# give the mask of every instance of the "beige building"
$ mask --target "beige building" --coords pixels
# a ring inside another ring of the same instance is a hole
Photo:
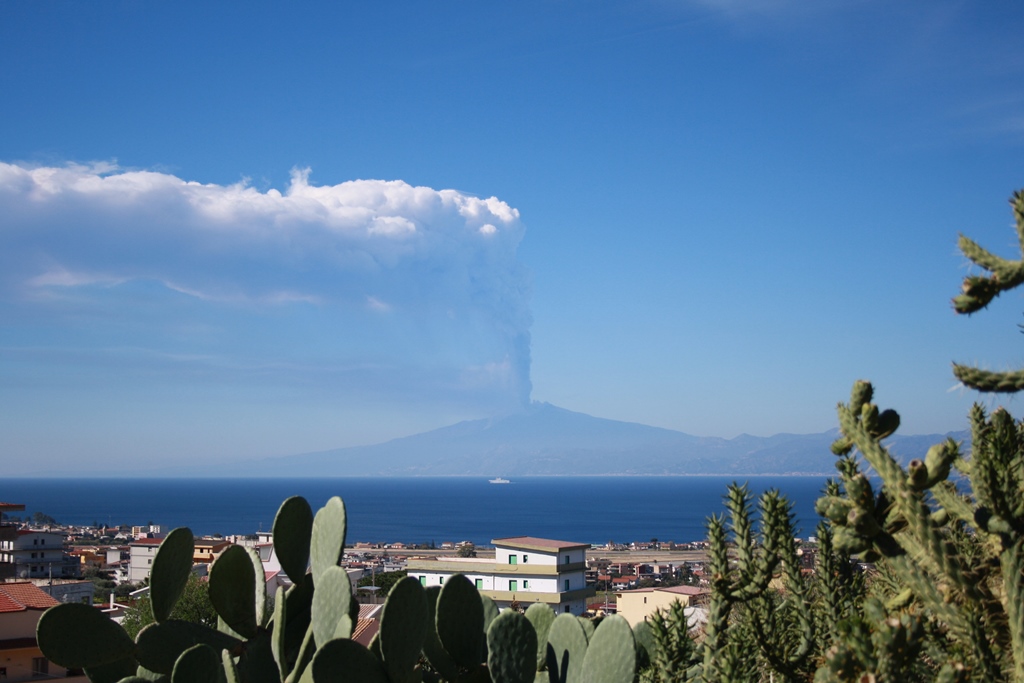
[[[423,586],[443,585],[446,580],[455,574],[463,574],[476,586],[480,593],[493,599],[500,609],[505,609],[515,601],[525,608],[535,602],[546,603],[557,612],[580,614],[585,610],[587,598],[594,595],[594,589],[586,585],[585,577],[587,544],[583,544],[530,537],[493,539],[496,551],[494,561],[472,558],[444,557],[433,559],[411,559],[407,565],[408,575],[419,579]]]
[[[60,603],[29,582],[0,583],[0,680],[10,682],[62,677],[66,676],[66,670],[51,663],[41,653],[35,637],[36,626],[44,610]]]
[[[633,626],[649,617],[659,610],[667,610],[673,602],[678,601],[687,608],[687,613],[691,626],[695,620],[693,610],[698,605],[703,606],[709,594],[707,589],[690,586],[675,586],[671,587],[659,587],[625,590],[615,593],[617,613],[625,618]]]
[[[195,538],[194,547],[193,564],[201,563],[210,564],[232,543],[223,539],[205,538]]]

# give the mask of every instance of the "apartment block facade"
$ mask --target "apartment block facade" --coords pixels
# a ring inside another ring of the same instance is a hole
[[[13,566],[13,576],[18,579],[63,578],[74,578],[80,574],[80,566],[76,559],[66,557],[63,547],[64,533],[24,529],[19,529],[8,535],[10,540],[0,540],[0,554],[4,563]]]
[[[593,588],[588,588],[585,580],[587,544],[576,543],[531,537],[516,537],[491,540],[496,549],[494,561],[475,558],[444,557],[435,559],[412,559],[407,564],[408,575],[417,578],[425,587],[441,585],[454,574],[462,574],[472,582],[482,594],[492,598],[500,609],[509,608],[515,601],[524,608],[535,602],[545,603],[558,613],[582,614],[586,607],[587,599],[595,594]]]

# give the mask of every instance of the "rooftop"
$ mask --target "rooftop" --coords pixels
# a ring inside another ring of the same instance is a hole
[[[590,548],[590,544],[579,543],[526,536],[508,538],[492,539],[492,544],[497,546],[540,551],[557,551],[582,548],[586,549]]]
[[[701,588],[693,586],[673,586],[669,587],[655,587],[641,588],[625,591],[621,591],[621,593],[642,593],[659,592],[672,593],[681,595],[694,596],[709,593],[711,589],[705,588]]]
[[[30,582],[13,582],[11,583],[0,583],[0,613],[25,611],[29,609],[45,609],[61,603]]]
[[[137,539],[131,542],[130,545],[159,545],[163,539],[149,538],[140,538],[142,539]]]

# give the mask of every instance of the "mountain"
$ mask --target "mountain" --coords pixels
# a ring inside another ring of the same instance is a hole
[[[807,435],[779,434],[769,437],[741,435],[732,439],[699,437],[672,430],[590,416],[544,403],[534,403],[521,412],[496,418],[473,420],[375,445],[352,447],[247,462],[242,473],[236,466],[230,474],[253,476],[410,476],[463,475],[483,476],[602,475],[670,475],[693,474],[756,475],[773,474],[833,474],[835,459],[829,448],[838,431]],[[927,449],[948,435],[892,436],[888,447],[904,462],[923,456]],[[967,442],[967,432],[949,433],[950,437]]]

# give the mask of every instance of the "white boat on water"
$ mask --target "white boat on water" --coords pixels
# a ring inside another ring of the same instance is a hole
[[[510,480],[501,477],[497,477],[489,480],[489,483],[494,484],[511,484]]]

